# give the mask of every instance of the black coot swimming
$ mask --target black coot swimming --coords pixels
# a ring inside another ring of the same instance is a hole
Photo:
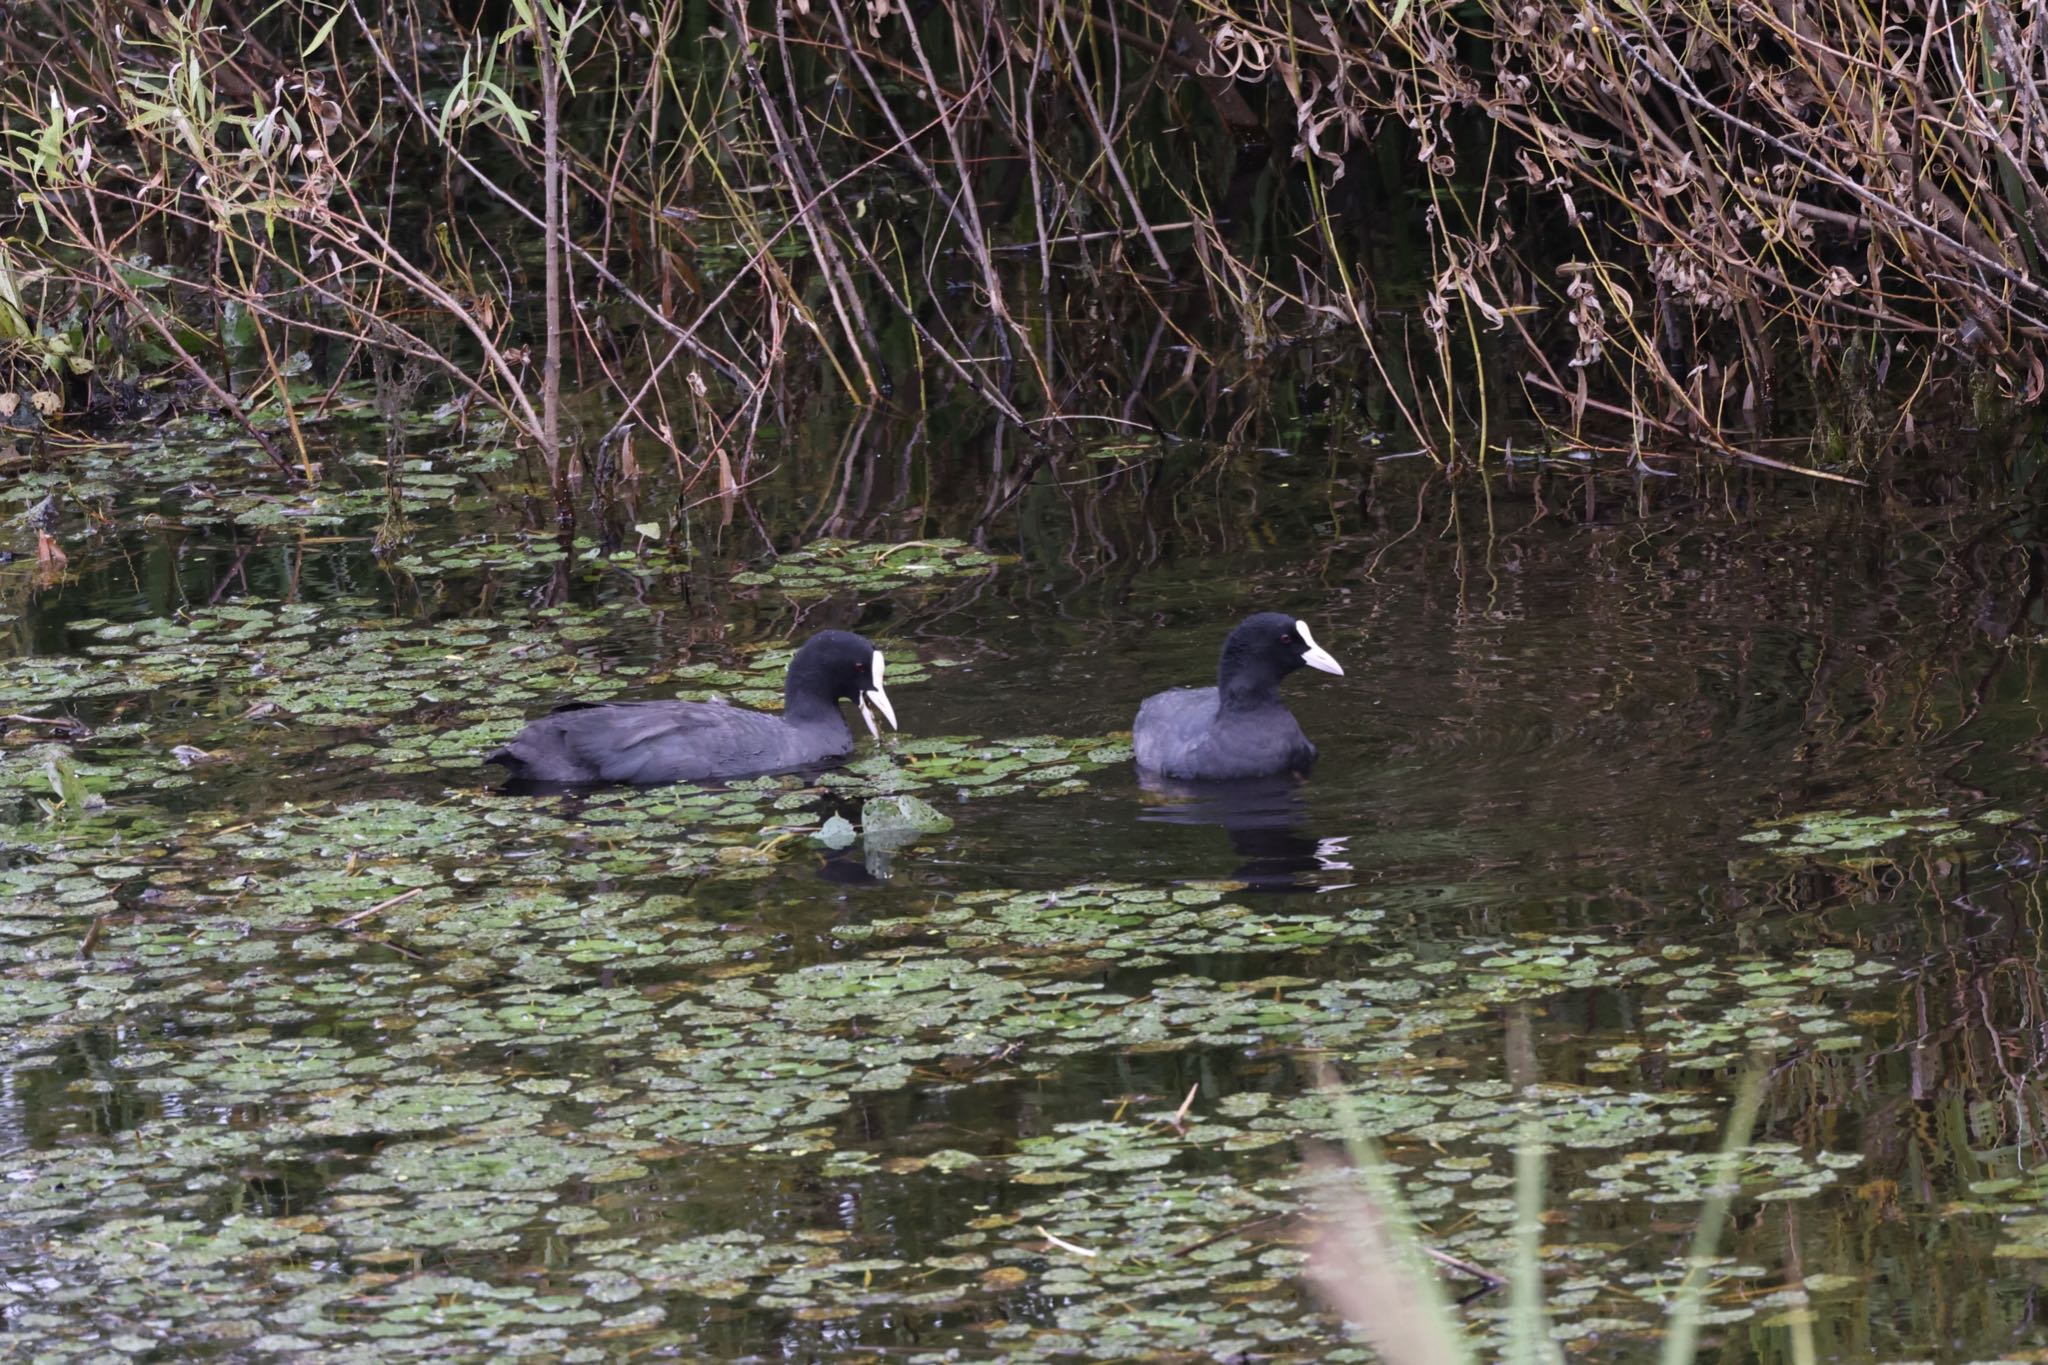
[[[896,717],[883,689],[883,657],[865,637],[830,629],[812,636],[796,653],[787,669],[784,710],[778,715],[739,708],[725,701],[571,702],[530,723],[510,744],[484,759],[507,768],[514,782],[651,784],[756,775],[816,765],[849,754],[854,741],[837,702],[854,700],[871,734],[879,735],[869,703],[895,728]]]
[[[1226,639],[1221,653],[1217,687],[1175,689],[1155,694],[1143,701],[1134,724],[1135,758],[1141,771],[1179,779],[1229,780],[1308,772],[1318,753],[1277,695],[1281,678],[1303,665],[1341,676],[1342,666],[1315,643],[1305,622],[1281,613],[1259,613],[1246,618]]]

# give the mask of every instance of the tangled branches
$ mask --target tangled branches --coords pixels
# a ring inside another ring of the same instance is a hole
[[[0,269],[10,354],[111,377],[151,364],[174,367],[214,401],[241,412],[249,366],[217,324],[225,312],[253,319],[256,381],[283,395],[291,355],[317,341],[360,369],[373,349],[434,372],[460,401],[498,414],[553,470],[638,428],[662,442],[684,487],[741,488],[766,433],[798,428],[818,405],[960,409],[992,454],[991,505],[1009,497],[1093,422],[1230,438],[1250,435],[1285,389],[1347,376],[1357,408],[1450,459],[1485,459],[1501,417],[1533,412],[1568,439],[1688,440],[1751,460],[1786,397],[1889,393],[1890,427],[1860,433],[1872,448],[1937,404],[2048,391],[2046,15],[2002,0],[1933,0],[1877,10],[1829,0],[1565,8],[1502,0],[1450,7],[1418,0],[1196,0],[1185,6],[806,0],[635,9],[552,3],[497,28],[407,5],[272,6],[242,25],[224,1],[158,9],[98,1],[27,6],[0,34],[0,60],[32,78],[0,85],[0,179],[18,213]],[[308,461],[296,423],[253,431],[287,470]],[[565,365],[592,401],[564,400],[549,384]]]

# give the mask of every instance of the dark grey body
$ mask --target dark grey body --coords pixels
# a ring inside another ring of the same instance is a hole
[[[854,737],[835,703],[794,718],[752,711],[722,702],[644,701],[570,704],[534,721],[510,744],[486,760],[505,765],[516,779],[534,782],[651,784],[756,775],[816,765],[850,754]]]
[[[882,688],[882,659],[868,640],[848,632],[827,629],[814,635],[793,656],[785,679],[783,712],[779,715],[743,709],[724,701],[575,702],[560,707],[529,724],[510,744],[484,759],[505,766],[515,784],[661,783],[742,777],[816,766],[848,755],[855,745],[838,703],[853,699],[866,715],[870,701],[893,726],[895,716]]]
[[[1287,708],[1269,695],[1248,706],[1220,706],[1217,687],[1175,689],[1156,694],[1143,701],[1134,724],[1135,761],[1140,770],[1180,779],[1230,780],[1309,772],[1318,753]]]
[[[1341,675],[1341,665],[1313,642],[1306,624],[1284,613],[1262,612],[1247,617],[1227,637],[1220,653],[1216,687],[1174,689],[1154,694],[1142,703],[1133,725],[1134,757],[1141,773],[1182,780],[1233,781],[1308,773],[1318,754],[1278,695],[1280,680],[1304,665]]]

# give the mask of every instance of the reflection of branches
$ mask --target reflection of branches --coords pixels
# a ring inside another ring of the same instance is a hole
[[[1865,951],[1900,962],[1910,973],[1894,998],[1892,1034],[1852,1069],[1809,1056],[1795,1068],[1802,1079],[1797,1101],[1782,1108],[1782,1120],[1794,1131],[1817,1142],[1835,1115],[1875,1097],[1861,1121],[1865,1147],[1879,1173],[1900,1171],[1914,1149],[1924,1149],[1935,1165],[1973,1172],[1980,1153],[2003,1153],[1997,1160],[2018,1169],[2048,1158],[2048,982],[2032,945],[2042,891],[2032,876],[2005,876],[1968,888],[1965,861],[1929,859],[1900,867],[1893,878],[1865,878],[1846,900],[1866,922],[1875,908],[1896,908],[1896,923],[1863,943]],[[2029,836],[2035,848],[2015,866],[2037,866],[2042,842]],[[1810,893],[1788,888],[1788,900],[1814,907]]]

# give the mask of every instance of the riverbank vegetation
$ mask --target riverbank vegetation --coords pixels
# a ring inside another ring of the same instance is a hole
[[[2001,0],[1933,0],[1905,15],[1829,0],[1722,6],[1232,0],[1183,6],[803,0],[784,6],[663,0],[646,5],[202,0],[164,7],[41,0],[1,28],[0,422],[34,432],[200,404],[230,416],[287,478],[313,475],[324,420],[351,403],[394,416],[428,403],[536,458],[560,526],[575,522],[575,486],[671,477],[681,502],[733,501],[796,434],[880,411],[984,475],[992,509],[1050,468],[1141,478],[1147,451],[1190,439],[1276,445],[1307,416],[1354,446],[1371,438],[1467,467],[1530,440],[1650,459],[1693,453],[1841,479],[2031,405],[2048,389],[2048,138],[2041,15]]]

